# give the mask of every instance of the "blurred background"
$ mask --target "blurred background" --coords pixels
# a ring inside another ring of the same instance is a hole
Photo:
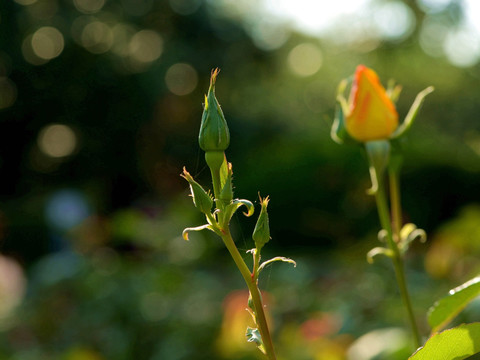
[[[297,267],[278,263],[266,269],[259,285],[265,292],[279,359],[327,359],[331,360],[406,359],[412,348],[390,263],[382,258],[368,266],[364,254],[378,243],[376,235],[379,228],[374,201],[365,191],[370,186],[366,162],[359,147],[338,145],[329,138],[338,81],[351,76],[359,62],[375,69],[385,85],[391,77],[404,86],[397,108],[402,119],[419,91],[432,84],[437,89],[428,97],[406,142],[402,182],[404,218],[427,230],[429,243],[414,245],[407,258],[408,279],[423,334],[428,335],[425,313],[435,300],[478,273],[480,250],[480,83],[480,5],[475,0],[340,0],[334,1],[278,0],[2,0],[0,10],[0,359],[57,359],[68,360],[133,359],[164,360],[197,359],[261,359],[254,345],[246,343],[244,336],[248,316],[243,281],[219,239],[212,233],[194,233],[188,243],[181,238],[183,228],[205,223],[191,202],[186,182],[179,176],[184,165],[204,187],[210,187],[209,172],[196,142],[211,69],[221,67],[216,92],[231,130],[231,144],[226,156],[233,163],[236,197],[258,201],[258,193],[272,197],[269,209],[272,239],[264,249],[264,258],[280,255],[296,259]],[[254,246],[250,236],[256,221],[239,215],[233,218],[232,227],[242,254]],[[455,322],[480,320],[480,303],[476,300]]]

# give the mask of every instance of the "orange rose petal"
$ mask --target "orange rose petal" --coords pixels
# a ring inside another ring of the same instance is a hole
[[[381,84],[377,75],[374,71],[360,64],[356,70],[349,101],[350,105],[350,110],[346,117],[346,126],[347,130],[352,137],[363,142],[382,139],[387,139],[394,132],[398,125],[398,114],[393,103],[388,97],[384,88]]]

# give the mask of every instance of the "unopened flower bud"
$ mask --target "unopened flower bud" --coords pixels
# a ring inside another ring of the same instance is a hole
[[[206,214],[211,212],[213,204],[213,200],[210,194],[205,191],[200,184],[198,184],[188,172],[184,168],[181,176],[187,180],[190,185],[191,195],[193,199],[194,205],[202,212]]]
[[[205,97],[205,102],[199,135],[199,142],[200,148],[206,152],[213,151],[223,151],[228,148],[230,140],[229,130],[222,110],[215,96],[215,86],[216,78],[219,72],[218,68],[212,71],[208,93]]]
[[[270,239],[269,219],[268,217],[267,208],[269,201],[269,196],[263,199],[260,196],[261,211],[256,224],[252,237],[255,243],[257,250],[260,250]]]
[[[349,111],[346,115],[346,127],[352,137],[362,142],[383,139],[388,139],[398,126],[398,115],[394,105],[383,86],[381,84],[376,73],[372,70],[362,65],[357,67],[350,97],[350,106]]]

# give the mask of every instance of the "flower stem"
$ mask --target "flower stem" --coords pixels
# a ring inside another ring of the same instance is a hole
[[[379,186],[375,195],[377,207],[381,225],[387,232],[387,239],[388,245],[393,252],[393,257],[392,259],[395,271],[396,278],[402,299],[407,312],[409,321],[411,328],[415,346],[416,348],[420,347],[421,342],[408,290],[404,270],[403,261],[397,244],[394,240],[394,238],[385,191],[384,180],[379,180]],[[394,181],[395,189],[391,190],[396,194],[392,194],[392,206],[394,219],[393,223],[395,228],[396,233],[395,237],[399,237],[400,221],[400,211],[398,181]]]
[[[389,172],[389,183],[391,206],[393,238],[397,244],[400,240],[400,233],[402,226],[402,212],[401,205],[400,196],[399,175],[397,171],[391,170]]]
[[[257,326],[261,336],[266,356],[271,360],[276,360],[273,344],[266,319],[265,313],[260,291],[257,284],[257,277],[255,274],[258,270],[258,264],[254,264],[255,268],[253,274],[249,269],[238,250],[230,233],[229,224],[224,224],[222,211],[224,207],[223,201],[219,199],[221,190],[220,167],[221,164],[218,161],[215,163],[209,160],[212,160],[206,156],[207,163],[210,167],[216,202],[216,207],[219,211],[217,216],[219,221],[217,223],[219,227],[217,232],[221,237],[231,256],[245,281],[251,296],[254,308],[254,312]]]
[[[267,323],[260,291],[257,285],[257,281],[246,265],[235,244],[228,228],[224,229],[225,233],[222,237],[224,243],[241,273],[248,287],[254,306],[257,323],[268,359],[272,360],[276,360],[273,344]]]

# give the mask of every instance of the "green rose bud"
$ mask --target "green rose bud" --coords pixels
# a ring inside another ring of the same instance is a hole
[[[216,78],[220,70],[218,68],[212,71],[208,93],[205,97],[205,102],[199,135],[199,142],[200,148],[206,152],[213,151],[218,151],[222,152],[228,148],[230,140],[229,130],[224,115],[218,102],[215,96],[215,86]]]
[[[203,189],[201,185],[196,182],[191,175],[187,172],[185,168],[183,168],[183,174],[180,175],[189,182],[190,186],[191,193],[193,200],[195,206],[202,212],[206,214],[211,212],[213,204],[213,200],[211,196]]]
[[[268,195],[267,197],[263,199],[260,196],[261,211],[256,224],[252,237],[255,243],[258,252],[270,239],[269,219],[268,217],[267,208],[269,201]]]

